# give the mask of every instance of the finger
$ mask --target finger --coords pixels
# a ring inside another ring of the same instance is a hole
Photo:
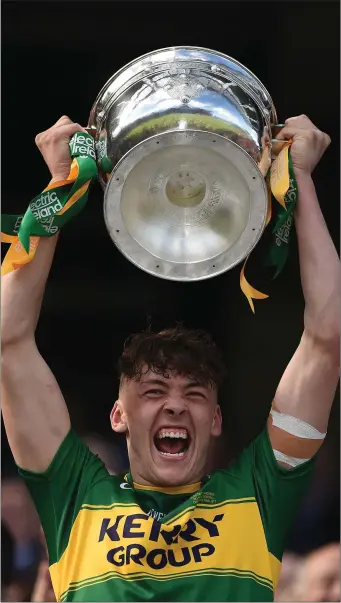
[[[289,140],[298,135],[307,136],[307,129],[297,128],[299,127],[287,125],[281,130],[279,132],[276,136],[276,140]],[[310,131],[312,131],[311,128]]]
[[[36,142],[37,144],[37,139],[42,138],[45,134],[49,132],[53,129],[62,125],[71,124],[73,123],[71,119],[67,116],[64,115],[52,126],[46,130],[39,133],[36,137]]]
[[[288,140],[292,138],[293,136],[293,132],[297,133],[298,131],[298,129],[297,128],[293,128],[289,126],[284,126],[276,135],[276,140]]]
[[[298,128],[294,128],[287,126],[278,133],[277,139],[284,140],[288,140],[298,138],[307,142],[312,146],[319,148],[322,153],[327,149],[331,141],[330,137],[326,134],[316,128],[304,129]]]
[[[302,129],[317,129],[317,128],[313,123],[307,116],[303,114],[304,115],[296,116],[289,118],[285,121],[285,125]]]
[[[68,123],[70,124],[73,123],[71,119],[68,116],[64,115],[52,126],[53,127],[61,125],[64,125]]]
[[[72,123],[55,127],[54,127],[47,131],[43,134],[38,136],[36,140],[37,147],[44,145],[53,143],[57,141],[64,140],[69,140],[75,133],[80,131],[86,133],[85,129],[79,124],[70,122]]]
[[[56,133],[58,136],[63,134],[66,136],[71,136],[75,133],[80,131],[86,133],[86,129],[79,124],[77,123],[71,123],[65,125],[59,126],[57,130],[56,129]]]

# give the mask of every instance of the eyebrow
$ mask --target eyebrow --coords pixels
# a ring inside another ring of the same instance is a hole
[[[193,382],[188,383],[184,386],[186,389],[193,388],[201,388],[206,389],[205,385],[197,381],[191,381]]]
[[[167,382],[160,379],[148,379],[144,381],[141,380],[140,383],[142,385],[155,385],[164,386],[168,386],[168,384]]]
[[[156,385],[164,387],[168,387],[168,382],[160,379],[148,379],[144,381],[141,380],[140,383],[142,385]],[[204,385],[199,382],[194,381],[188,383],[184,385],[184,389],[196,388],[200,387],[206,389]]]

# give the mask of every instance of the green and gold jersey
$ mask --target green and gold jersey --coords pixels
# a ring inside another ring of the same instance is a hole
[[[144,487],[132,482],[129,475],[125,479],[109,475],[103,464],[71,430],[66,437],[47,471],[41,474],[20,470],[31,493],[42,523],[48,546],[51,576],[57,600],[64,601],[271,601],[279,575],[285,537],[307,485],[312,465],[310,461],[291,471],[280,468],[274,457],[266,429],[243,453],[231,468],[214,472],[200,483],[176,488]]]

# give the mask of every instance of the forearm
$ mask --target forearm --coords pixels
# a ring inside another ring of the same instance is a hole
[[[35,471],[44,471],[49,465],[70,427],[70,420],[64,399],[54,376],[39,352],[35,343],[34,334],[38,320],[46,283],[54,255],[57,240],[57,236],[50,238],[41,238],[35,256],[31,262],[5,275],[2,279],[1,312],[2,332],[1,378],[2,392],[2,414],[9,443],[16,462],[19,466]]]
[[[34,336],[45,288],[55,251],[58,235],[50,238],[41,238],[33,261],[2,277],[1,306],[1,326],[2,348],[9,344],[14,344]]]
[[[340,268],[338,255],[329,233],[319,205],[314,184],[311,178],[308,174],[298,172],[296,174],[299,191],[299,199],[295,215],[295,221],[298,240],[301,280],[305,303],[305,329],[306,333],[316,339],[326,342],[338,341],[339,333]]]

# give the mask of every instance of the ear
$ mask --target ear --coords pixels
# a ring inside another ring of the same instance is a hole
[[[219,405],[217,405],[215,411],[215,412],[212,423],[211,430],[211,435],[215,437],[217,437],[221,435],[222,427],[222,417],[221,410]]]
[[[120,433],[124,433],[127,431],[126,416],[123,410],[122,406],[122,402],[119,398],[115,403],[113,408],[110,414],[110,419],[112,428],[115,432]]]

